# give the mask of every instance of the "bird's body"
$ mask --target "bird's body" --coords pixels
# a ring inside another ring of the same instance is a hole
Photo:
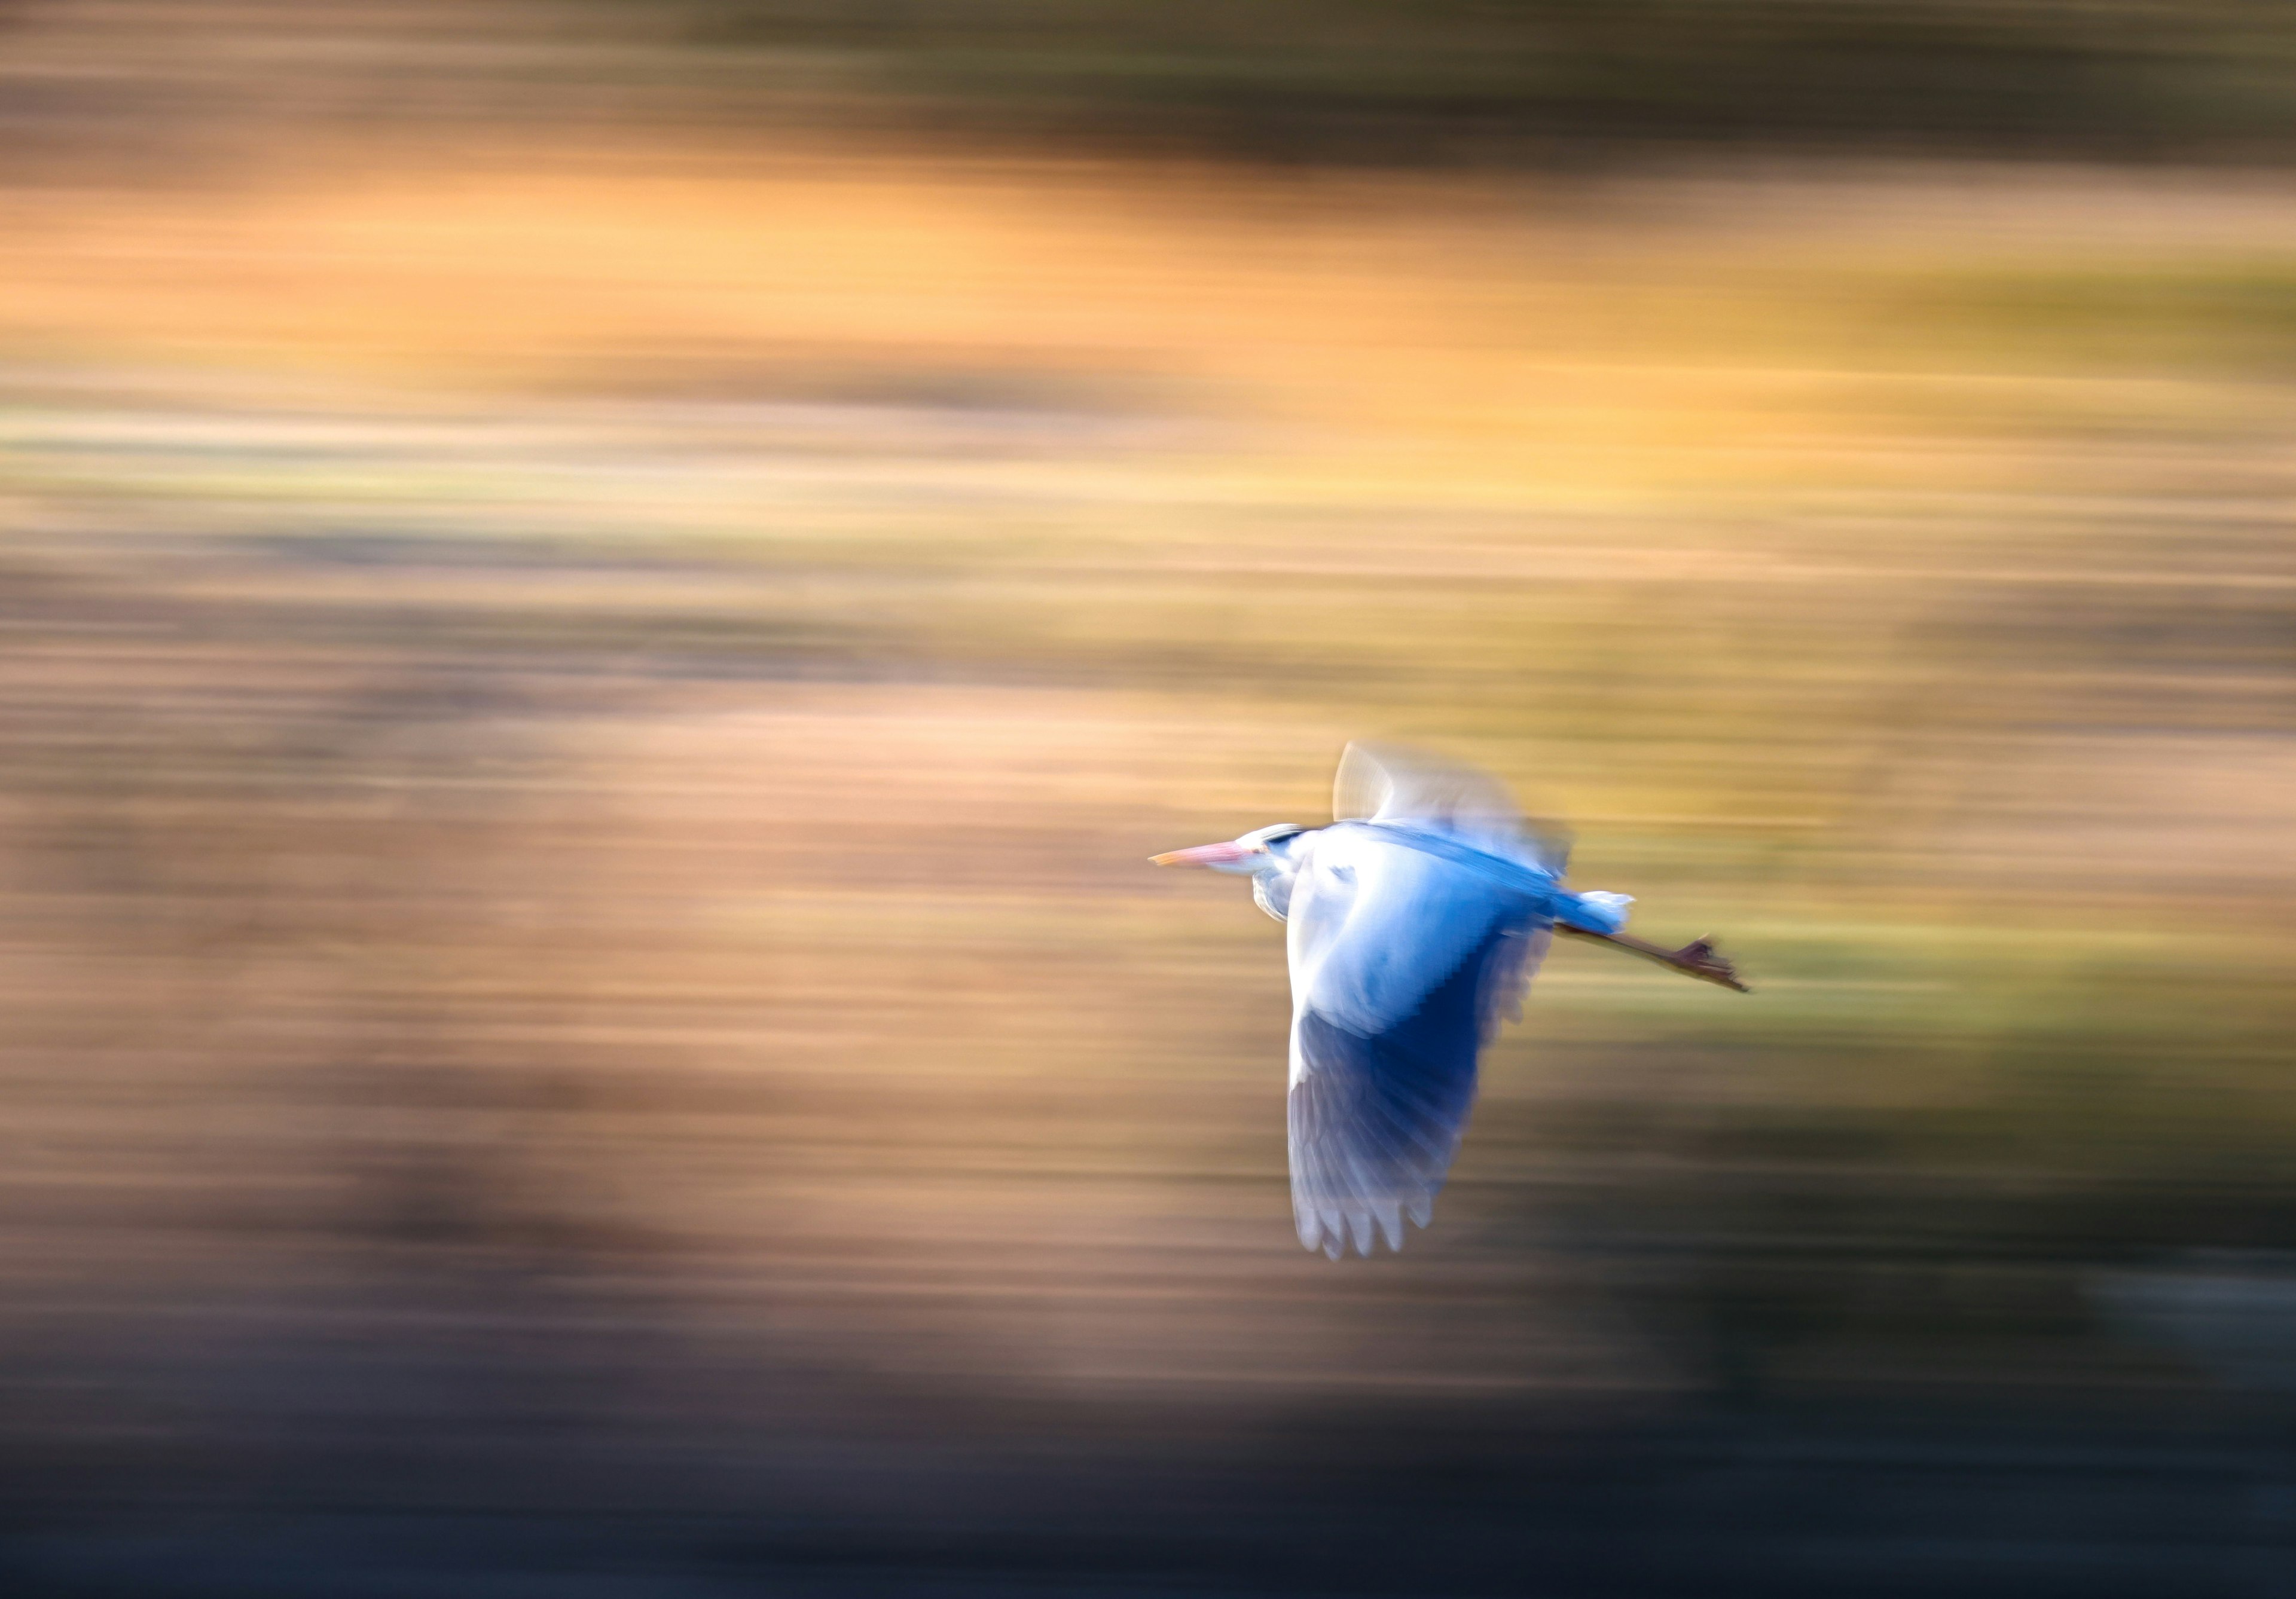
[[[1620,938],[1628,897],[1570,891],[1562,882],[1568,842],[1527,824],[1494,780],[1409,751],[1352,744],[1341,758],[1332,826],[1311,830],[1283,824],[1156,859],[1251,874],[1257,903],[1286,924],[1292,999],[1289,1101],[1291,1170],[1295,1218],[1302,1244],[1332,1256],[1401,1247],[1405,1216],[1424,1227],[1473,1107],[1480,1052],[1503,1020],[1513,1018],[1556,928],[1652,949]],[[1726,965],[1708,954],[1712,970],[1697,973],[1737,986]]]

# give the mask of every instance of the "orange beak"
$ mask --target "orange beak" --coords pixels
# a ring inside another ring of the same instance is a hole
[[[1150,857],[1152,864],[1161,866],[1213,866],[1235,864],[1247,860],[1260,851],[1229,841],[1204,845],[1165,853]]]

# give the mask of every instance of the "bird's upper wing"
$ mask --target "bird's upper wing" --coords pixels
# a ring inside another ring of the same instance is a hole
[[[1565,869],[1571,842],[1568,831],[1554,822],[1528,822],[1502,783],[1484,772],[1432,753],[1401,745],[1357,741],[1346,746],[1334,778],[1333,818],[1403,822],[1448,833],[1480,849],[1512,857],[1527,857],[1559,878]]]
[[[1479,1050],[1519,996],[1551,936],[1537,899],[1490,875],[1405,842],[1383,826],[1339,824],[1318,834],[1293,883],[1289,939],[1294,1003],[1289,1119],[1294,1213],[1303,1243],[1337,1257],[1350,1246],[1370,1254],[1375,1232],[1399,1249],[1404,1215],[1424,1226],[1472,1109]]]

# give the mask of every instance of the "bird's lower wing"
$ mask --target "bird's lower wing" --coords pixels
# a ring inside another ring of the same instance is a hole
[[[1547,939],[1546,931],[1496,927],[1402,1020],[1372,1036],[1350,1030],[1310,1004],[1298,1010],[1293,1036],[1294,1078],[1289,1098],[1290,1154],[1295,1218],[1302,1244],[1337,1259],[1352,1248],[1367,1256],[1382,1236],[1390,1249],[1401,1248],[1404,1218],[1424,1227],[1464,1135],[1476,1094],[1478,1053],[1499,1011],[1516,996]]]

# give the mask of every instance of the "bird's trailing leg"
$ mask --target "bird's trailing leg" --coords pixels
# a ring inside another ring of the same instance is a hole
[[[1700,939],[1676,951],[1623,934],[1599,932],[1558,922],[1557,931],[1575,937],[1607,943],[1705,981],[1713,982],[1740,992],[1751,992],[1747,985],[1740,980],[1732,963],[1715,949],[1710,939]]]

